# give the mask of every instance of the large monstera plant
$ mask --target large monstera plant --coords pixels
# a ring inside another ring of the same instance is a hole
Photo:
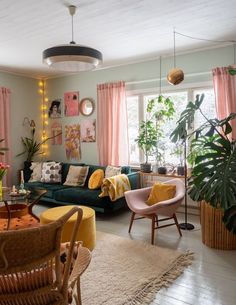
[[[180,118],[177,122],[177,126],[170,136],[172,141],[176,142],[184,138],[194,139],[195,150],[198,143],[201,150],[201,154],[196,156],[191,176],[188,181],[188,193],[193,200],[198,201],[204,200],[214,207],[218,207],[222,208],[224,212],[223,221],[228,230],[236,234],[236,141],[231,138],[232,128],[229,122],[236,118],[236,113],[231,113],[227,118],[220,120],[216,119],[208,119],[202,111],[201,106],[204,99],[204,95],[197,95],[195,102],[189,102],[186,108],[181,114]],[[199,111],[205,119],[205,123],[191,133],[187,134],[186,127],[189,121],[191,121],[196,111]]]

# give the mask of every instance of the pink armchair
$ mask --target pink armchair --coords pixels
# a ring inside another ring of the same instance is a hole
[[[185,194],[185,187],[183,182],[179,179],[174,179],[164,182],[168,184],[176,184],[176,193],[174,198],[164,201],[155,204],[151,206],[147,205],[145,202],[148,198],[152,187],[143,188],[129,191],[125,192],[125,196],[127,203],[129,207],[132,212],[129,229],[130,234],[132,226],[134,220],[145,218],[150,218],[152,221],[151,239],[151,243],[154,244],[154,235],[155,229],[157,229],[173,225],[176,225],[180,236],[182,236],[181,230],[180,230],[177,218],[175,213],[184,198]],[[163,221],[172,219],[175,221],[161,226],[158,224]],[[165,218],[159,219],[158,218],[159,215],[165,216]],[[140,217],[135,218],[136,213]]]

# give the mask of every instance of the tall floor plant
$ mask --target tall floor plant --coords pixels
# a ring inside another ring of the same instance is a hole
[[[173,142],[177,142],[182,138],[184,127],[197,111],[205,118],[205,122],[198,128],[185,136],[189,139],[194,137],[195,141],[195,149],[199,142],[199,148],[203,152],[193,160],[194,165],[191,176],[188,182],[188,193],[194,201],[199,201],[204,200],[212,206],[216,208],[220,207],[224,212],[223,221],[228,230],[236,234],[236,140],[231,138],[232,129],[230,122],[236,118],[236,113],[231,113],[227,118],[220,120],[216,119],[208,119],[201,109],[201,105],[204,99],[204,94],[197,96],[194,102],[190,101],[187,105],[185,110],[182,112],[175,129],[170,136]]]

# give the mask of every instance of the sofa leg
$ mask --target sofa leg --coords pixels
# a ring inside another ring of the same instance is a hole
[[[173,216],[175,223],[179,233],[180,237],[182,237],[182,233],[180,228],[179,225],[177,218],[175,213],[174,212]]]
[[[129,232],[130,234],[131,230],[135,216],[135,214],[133,211],[132,213],[130,221],[130,224],[128,232]]]

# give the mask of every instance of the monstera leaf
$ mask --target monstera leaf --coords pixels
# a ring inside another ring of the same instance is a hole
[[[188,193],[193,200],[198,201],[204,200],[209,203],[214,207],[219,207],[223,209],[224,213],[223,220],[227,229],[236,234],[236,142],[231,139],[232,128],[230,122],[236,118],[236,113],[232,113],[226,118],[221,120],[215,119],[207,119],[202,112],[200,107],[204,98],[204,94],[200,97],[198,96],[195,102],[189,102],[186,109],[182,113],[177,123],[176,129],[171,133],[171,138],[174,143],[182,138],[185,134],[185,139],[194,138],[194,149],[198,152],[194,159],[194,165],[191,176],[188,181]],[[194,115],[197,110],[206,118],[206,122],[193,132],[187,135],[186,127],[189,119]]]

